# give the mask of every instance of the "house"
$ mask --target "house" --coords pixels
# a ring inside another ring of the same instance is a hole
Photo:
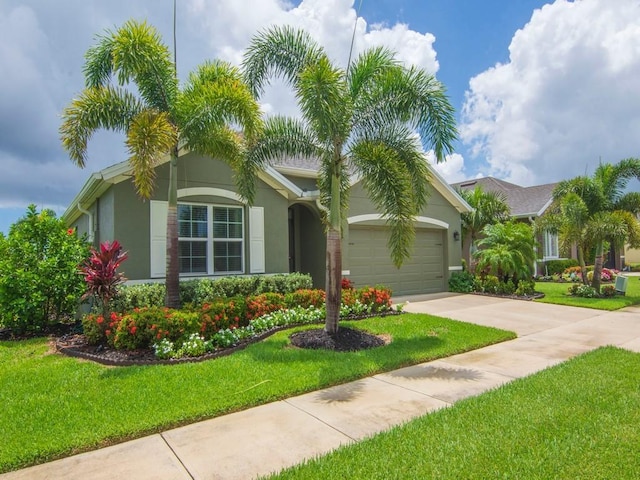
[[[552,203],[553,191],[558,183],[552,183],[528,187],[524,187],[492,177],[484,177],[452,184],[455,189],[470,190],[479,185],[484,191],[498,192],[503,194],[510,209],[512,218],[532,223],[546,211]],[[548,261],[560,258],[557,235],[547,232],[538,232],[537,252],[536,273],[544,273],[544,264]],[[469,248],[463,244],[463,252],[469,252]],[[466,260],[470,261],[467,255]]]
[[[261,172],[257,186],[254,205],[250,206],[243,203],[235,188],[232,171],[224,162],[182,151],[178,163],[178,204],[181,278],[296,272],[310,273],[316,287],[324,288],[326,244],[316,181],[318,165],[307,159],[288,159]],[[383,284],[393,289],[395,295],[447,291],[450,272],[461,269],[460,213],[470,211],[470,206],[433,170],[429,204],[415,219],[416,239],[411,256],[399,270],[393,264],[387,247],[388,231],[383,216],[375,209],[359,181],[353,182],[343,242],[343,273],[358,286]],[[86,234],[95,246],[104,241],[118,239],[130,255],[123,269],[129,281],[161,281],[165,275],[168,157],[156,167],[156,188],[151,200],[142,200],[135,192],[129,165],[126,161],[92,174],[63,215],[67,224]]]

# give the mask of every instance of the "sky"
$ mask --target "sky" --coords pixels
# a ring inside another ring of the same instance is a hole
[[[238,65],[252,36],[273,24],[288,24],[306,29],[339,65],[346,65],[355,25],[354,55],[378,44],[394,49],[402,63],[426,69],[444,84],[456,112],[459,134],[454,153],[436,168],[450,183],[488,175],[525,186],[547,183],[591,173],[599,163],[615,163],[623,158],[640,157],[640,0],[297,0],[177,0],[177,66],[182,81],[201,62],[218,57]],[[168,46],[173,44],[173,0],[0,0],[0,232],[7,233],[10,225],[22,216],[30,203],[62,213],[92,173],[127,158],[122,135],[98,131],[89,143],[87,168],[81,170],[71,162],[61,146],[58,132],[61,112],[82,89],[84,53],[106,29],[115,29],[129,19],[146,20],[157,28]],[[296,115],[295,99],[283,85],[275,85],[261,100],[264,112]]]

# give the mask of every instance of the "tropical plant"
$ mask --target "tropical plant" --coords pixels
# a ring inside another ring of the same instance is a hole
[[[586,284],[585,253],[594,250],[594,274],[591,286],[599,293],[603,263],[604,246],[609,241],[619,250],[625,243],[635,247],[640,246],[640,222],[637,216],[640,211],[640,192],[625,192],[628,182],[634,178],[640,180],[640,159],[629,158],[621,161],[617,164],[602,164],[597,167],[592,177],[583,176],[560,182],[554,191],[554,203],[549,210],[549,217],[540,219],[545,228],[556,231],[564,244],[576,244],[578,252],[578,260],[581,266],[583,280]]]
[[[66,317],[73,317],[84,289],[83,277],[78,273],[78,268],[88,255],[89,247],[84,238],[79,238],[74,229],[68,229],[63,221],[57,218],[54,212],[47,210],[37,212],[35,205],[30,205],[24,217],[11,226],[7,237],[0,236],[0,324],[12,329],[14,335],[29,332],[36,333],[44,331],[51,323]]]
[[[503,192],[485,191],[478,184],[473,190],[459,189],[458,192],[463,198],[473,209],[471,212],[461,214],[462,230],[463,238],[468,239],[468,250],[462,254],[471,260],[477,249],[477,242],[484,227],[490,224],[501,222],[508,220],[510,215],[510,208],[506,201],[506,197]]]
[[[477,270],[494,275],[501,281],[505,283],[511,280],[516,288],[520,280],[527,280],[533,276],[533,265],[535,260],[533,227],[523,222],[507,221],[509,222],[486,225],[482,232],[483,238],[478,242],[479,250],[474,254],[478,262]]]
[[[127,253],[123,251],[121,244],[116,240],[112,242],[105,241],[101,244],[98,251],[92,247],[90,252],[90,256],[83,264],[80,269],[85,279],[87,290],[83,297],[86,298],[93,296],[101,306],[103,315],[107,316],[107,310],[110,300],[116,296],[119,286],[126,281],[123,273],[117,271],[120,265],[128,258]]]
[[[415,67],[405,68],[395,58],[393,53],[384,48],[369,49],[342,69],[332,63],[324,49],[305,32],[288,27],[273,27],[254,37],[244,57],[243,67],[248,84],[256,95],[263,94],[265,85],[274,77],[282,78],[293,88],[301,111],[301,118],[293,119],[276,116],[266,119],[264,140],[253,150],[251,166],[267,163],[283,155],[310,157],[319,160],[318,181],[321,209],[326,228],[327,245],[326,266],[326,316],[325,330],[330,334],[337,333],[341,292],[341,242],[351,180],[359,177],[376,207],[386,216],[391,231],[388,245],[394,262],[398,267],[410,254],[410,247],[415,236],[412,218],[426,205],[428,194],[429,170],[415,131],[434,150],[437,161],[443,161],[457,135],[453,109],[441,84],[431,75]]]
[[[185,86],[180,90],[175,66],[169,50],[155,29],[146,23],[131,20],[115,31],[107,31],[87,53],[84,68],[86,87],[63,112],[60,132],[63,146],[78,167],[84,167],[87,160],[87,143],[94,132],[101,128],[125,133],[134,183],[139,195],[144,198],[151,197],[155,183],[155,167],[169,156],[169,176],[167,232],[166,306],[179,307],[179,277],[177,195],[178,158],[180,151],[189,150],[226,161],[231,167],[248,175],[256,170],[239,166],[246,161],[244,151],[260,132],[262,125],[258,104],[242,80],[238,69],[222,61],[206,62],[191,73]],[[254,191],[250,188],[240,191],[250,203]],[[245,184],[250,184],[253,178],[245,178]],[[236,131],[236,127],[242,128],[242,134]]]

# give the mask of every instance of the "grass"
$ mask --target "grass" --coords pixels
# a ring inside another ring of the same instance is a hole
[[[400,367],[447,356],[513,338],[514,333],[426,315],[405,314],[343,323],[377,334],[388,334],[394,339],[388,346],[357,352],[336,352],[301,350],[290,347],[288,335],[305,327],[280,332],[233,355],[199,363],[113,368],[52,353],[46,339],[0,343],[0,433],[0,473],[18,468],[199,420],[216,416]]]
[[[581,307],[613,311],[628,306],[640,304],[640,277],[632,276],[628,279],[626,295],[607,298],[584,298],[567,295],[567,291],[571,283],[536,282],[536,290],[545,294],[545,297],[537,300],[538,302]]]
[[[640,444],[640,368],[640,354],[612,347],[604,347],[477,397],[461,401],[450,408],[438,411],[354,445],[343,447],[331,454],[270,477],[280,479],[315,479],[338,478],[361,479],[478,479],[499,478],[522,479],[593,479],[597,478],[636,479],[640,470],[640,456],[637,449]]]

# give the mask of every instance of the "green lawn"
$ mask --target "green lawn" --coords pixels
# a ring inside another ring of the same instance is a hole
[[[529,377],[521,379],[480,396],[461,401],[450,408],[438,411],[354,445],[341,448],[333,453],[304,465],[296,467],[269,478],[288,479],[453,479],[637,479],[640,471],[640,388],[640,354],[607,346]]]
[[[280,332],[233,355],[199,363],[159,366],[131,367],[108,367],[52,353],[46,339],[0,343],[0,418],[0,472],[13,469],[145,434],[242,409],[408,365],[443,357],[513,338],[514,333],[425,315],[404,314],[343,323],[378,334],[390,334],[393,340],[389,345],[367,351],[343,353],[294,349],[289,345],[288,335],[303,328]]]
[[[611,298],[585,298],[570,296],[566,293],[571,283],[537,282],[535,290],[544,293],[546,297],[536,300],[539,302],[598,309],[603,310],[616,310],[628,306],[640,304],[640,277],[634,276],[628,279],[626,295],[622,296],[617,295]]]

